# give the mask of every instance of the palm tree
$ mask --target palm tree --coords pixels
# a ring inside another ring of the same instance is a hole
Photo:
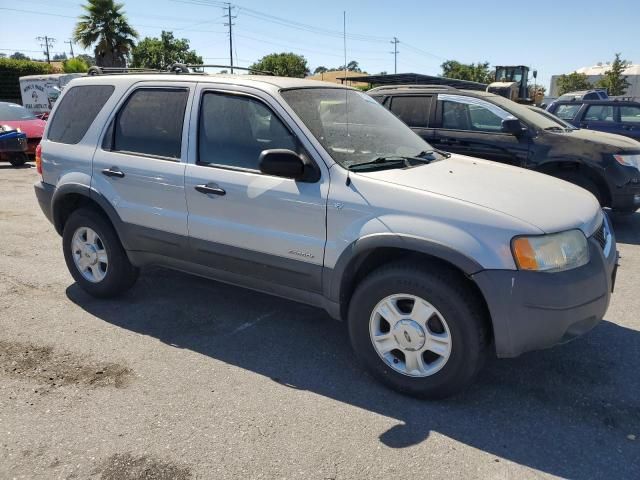
[[[95,44],[94,52],[97,66],[109,67],[125,67],[127,57],[134,44],[134,40],[139,35],[129,24],[123,11],[123,4],[117,3],[112,0],[88,0],[88,4],[83,6],[85,14],[80,16],[74,31],[74,40],[84,48],[88,48]]]

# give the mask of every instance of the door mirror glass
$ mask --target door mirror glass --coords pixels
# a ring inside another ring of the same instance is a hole
[[[285,149],[271,149],[262,151],[259,157],[259,161],[260,171],[265,174],[294,179],[299,180],[304,176],[305,170],[305,164],[302,158],[293,151]]]
[[[510,118],[506,118],[502,120],[501,126],[502,132],[507,133],[514,135],[518,135],[522,134],[525,129],[522,124],[518,119],[512,117]]]

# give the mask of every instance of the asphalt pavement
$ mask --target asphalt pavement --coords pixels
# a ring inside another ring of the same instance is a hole
[[[568,344],[508,360],[491,360],[471,389],[444,401],[419,401],[389,391],[361,371],[349,347],[345,325],[314,308],[200,278],[156,268],[145,270],[134,288],[118,300],[94,300],[75,285],[65,266],[59,237],[37,206],[32,186],[37,177],[35,169],[0,165],[0,478],[193,479],[265,478],[316,479],[515,478],[640,479],[640,214],[613,218],[622,258],[614,296],[605,320],[587,335]]]

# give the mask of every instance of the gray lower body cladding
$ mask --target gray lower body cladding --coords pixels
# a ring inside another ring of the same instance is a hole
[[[546,348],[568,341],[589,331],[601,321],[608,307],[617,266],[617,253],[614,239],[607,258],[598,243],[594,239],[589,240],[590,260],[587,265],[568,271],[551,273],[524,271],[486,270],[472,276],[484,295],[492,320],[497,357],[515,357],[528,351]]]

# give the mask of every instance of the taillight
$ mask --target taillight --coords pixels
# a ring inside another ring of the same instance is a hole
[[[42,167],[41,144],[38,144],[37,148],[36,146],[35,157],[36,167],[38,174],[42,175],[43,174]]]

